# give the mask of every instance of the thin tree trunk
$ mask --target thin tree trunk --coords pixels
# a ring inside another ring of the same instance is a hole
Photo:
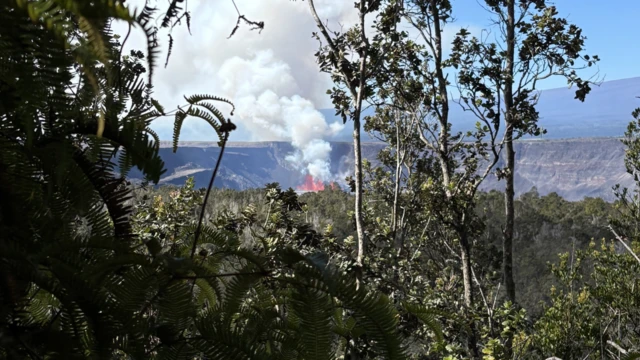
[[[505,192],[505,211],[506,221],[503,233],[503,271],[504,281],[507,297],[512,303],[516,304],[515,284],[513,274],[513,249],[514,227],[514,198],[515,194],[514,187],[515,153],[513,147],[512,138],[512,134],[507,134],[506,153],[506,162],[507,170]]]
[[[438,81],[438,94],[440,98],[441,112],[438,117],[440,121],[439,147],[441,168],[447,196],[450,196],[449,185],[452,173],[448,159],[449,157],[449,141],[450,137],[448,125],[449,104],[448,103],[448,94],[446,86],[446,79],[443,72],[442,55],[442,33],[440,23],[439,8],[436,0],[431,0],[431,12],[433,19],[435,48],[433,47],[436,74]]]
[[[450,151],[449,145],[450,135],[448,117],[449,112],[448,95],[446,84],[446,79],[443,71],[442,58],[442,32],[441,30],[438,4],[436,0],[430,0],[431,12],[433,17],[435,44],[434,55],[436,74],[438,81],[438,92],[441,99],[441,112],[439,117],[441,129],[439,136],[439,142],[440,162],[446,194],[449,200],[452,196],[449,186],[453,172],[449,161]],[[465,305],[468,312],[473,311],[474,305],[474,301],[472,284],[471,261],[471,245],[465,227],[467,226],[464,215],[459,220],[459,226],[457,232],[460,238],[462,267]],[[478,338],[475,321],[470,321],[470,325],[471,333],[467,340],[467,348],[473,359],[480,359],[480,355],[477,344]]]
[[[361,279],[364,254],[365,240],[362,209],[363,197],[362,170],[361,139],[360,135],[361,129],[360,125],[363,99],[365,91],[366,79],[366,62],[368,53],[365,29],[365,1],[361,1],[359,11],[362,48],[359,52],[360,58],[359,77],[359,81],[355,106],[354,120],[354,130],[353,135],[354,141],[355,171],[355,186],[356,190],[355,199],[355,211],[356,229],[358,240],[357,256],[356,261],[359,268],[357,283],[359,288]]]
[[[470,244],[468,243],[468,239],[461,239],[460,243],[461,247],[461,256],[464,290],[464,300],[465,304],[468,308],[472,307],[474,302],[472,288],[471,260],[470,248]]]
[[[396,162],[394,191],[394,195],[392,213],[392,233],[394,241],[396,240],[396,236],[398,224],[397,225],[398,217],[398,202],[400,187],[401,164],[400,153],[400,141],[399,120],[399,116],[396,119]],[[396,246],[400,245],[396,241]]]
[[[471,245],[464,230],[462,229],[458,233],[460,234],[461,256],[461,264],[463,276],[464,294],[464,300],[467,313],[473,310],[474,300],[472,288],[471,257]],[[477,330],[475,325],[475,321],[469,320],[470,334],[467,340],[467,348],[473,359],[480,359],[480,354],[477,345],[478,339]]]
[[[514,0],[509,0],[507,3],[507,62],[507,76],[505,83],[505,90],[504,94],[505,106],[506,134],[505,138],[506,142],[505,151],[507,172],[505,178],[506,182],[505,189],[505,211],[506,221],[505,228],[503,232],[503,274],[505,287],[508,299],[515,304],[516,303],[515,286],[513,275],[513,248],[514,226],[514,199],[515,153],[513,145],[513,128],[514,122],[513,115],[513,95],[515,39],[515,7]]]
[[[514,220],[515,216],[514,207],[514,201],[515,193],[514,188],[515,166],[515,153],[513,145],[514,107],[513,94],[515,50],[515,0],[507,0],[507,22],[506,26],[507,54],[507,76],[506,76],[504,97],[505,103],[505,137],[506,165],[507,169],[505,191],[505,213],[506,221],[503,233],[503,276],[507,299],[516,305],[515,283],[513,276],[513,254]],[[505,346],[505,357],[511,359],[513,338],[510,336],[506,339]]]
[[[355,217],[357,237],[357,256],[356,261],[359,267],[362,267],[364,254],[364,231],[362,211],[363,196],[362,183],[362,157],[361,153],[360,122],[359,109],[355,112],[359,115],[354,118],[354,125],[353,138],[354,144],[355,170],[354,168],[355,176]]]
[[[441,128],[439,133],[437,153],[442,175],[442,183],[448,200],[453,200],[454,195],[450,189],[450,185],[453,172],[450,160],[450,149],[449,145],[450,135],[448,118],[449,112],[448,95],[443,67],[442,52],[442,36],[438,0],[430,0],[429,12],[433,20],[432,42],[425,38],[433,53],[434,57],[439,99],[435,100],[440,104],[440,110],[436,106],[435,111]],[[467,226],[465,216],[461,216],[454,229],[460,238],[461,252],[461,268],[463,275],[464,301],[467,313],[473,311],[474,307],[471,266],[471,245],[465,227]],[[467,340],[467,349],[473,359],[481,359],[477,344],[478,338],[475,321],[469,320],[471,332]],[[424,137],[420,137],[425,141]]]

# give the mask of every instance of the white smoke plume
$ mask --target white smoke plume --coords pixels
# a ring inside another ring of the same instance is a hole
[[[275,57],[272,50],[257,51],[249,60],[234,56],[223,63],[217,74],[223,95],[233,99],[236,107],[235,121],[243,124],[252,136],[252,140],[269,141],[289,141],[297,151],[287,158],[293,165],[317,179],[324,181],[331,181],[330,156],[331,146],[325,139],[334,135],[343,129],[343,124],[335,122],[328,124],[324,117],[314,106],[313,102],[300,96],[300,87],[295,80],[288,65]]]
[[[192,16],[192,36],[183,27],[172,33],[174,45],[167,69],[156,68],[155,95],[168,108],[185,104],[182,96],[203,93],[227,97],[236,105],[236,111],[232,119],[240,128],[230,136],[233,141],[289,141],[296,151],[286,158],[302,172],[322,181],[331,181],[329,157],[331,148],[327,140],[343,128],[342,123],[328,123],[317,109],[333,107],[325,91],[332,86],[329,77],[319,72],[314,54],[319,44],[310,35],[317,30],[306,1],[276,0],[235,0],[238,9],[251,20],[265,22],[265,30],[259,33],[242,26],[231,39],[227,38],[237,19],[237,13],[232,1],[189,0],[189,6]],[[357,15],[352,2],[341,0],[316,0],[316,7],[321,18],[334,26],[351,26],[357,22]],[[181,136],[182,140],[215,140],[215,134],[204,124],[196,120],[186,120]],[[172,119],[161,119],[152,126],[164,140],[170,138],[173,126]],[[137,31],[133,31],[126,48],[145,49],[144,37]],[[129,0],[129,6],[140,8],[145,0]],[[116,32],[124,35],[127,31],[126,25],[116,25]],[[161,60],[166,54],[166,45]]]

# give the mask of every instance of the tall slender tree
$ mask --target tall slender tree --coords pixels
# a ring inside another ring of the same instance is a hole
[[[579,70],[593,66],[600,59],[584,54],[584,38],[581,29],[559,16],[557,9],[544,0],[486,0],[486,9],[492,14],[497,35],[495,40],[489,41],[490,30],[484,32],[481,38],[471,37],[467,31],[460,32],[454,42],[459,57],[458,64],[462,70],[458,77],[458,85],[461,95],[461,103],[465,110],[471,111],[481,120],[490,120],[498,130],[504,133],[505,169],[498,169],[497,177],[505,180],[505,208],[506,220],[503,232],[503,271],[506,294],[509,300],[516,302],[515,283],[513,277],[514,201],[515,153],[513,142],[526,135],[538,136],[547,132],[538,126],[539,115],[535,107],[539,98],[538,83],[553,76],[565,77],[569,85],[576,85],[576,99],[582,101],[589,92],[592,81],[583,79],[578,75]]]
[[[464,302],[467,311],[473,311],[476,306],[474,299],[472,259],[472,245],[482,226],[475,213],[475,193],[482,182],[488,175],[499,159],[500,141],[490,122],[484,122],[473,131],[453,133],[451,124],[447,72],[454,71],[462,54],[455,50],[450,59],[445,57],[442,30],[452,19],[452,6],[449,0],[412,0],[405,2],[399,14],[418,34],[418,41],[410,39],[407,31],[398,31],[378,40],[375,45],[380,45],[385,40],[395,44],[392,50],[386,51],[381,70],[376,77],[377,85],[374,101],[378,106],[378,113],[370,128],[379,133],[394,147],[398,158],[407,151],[400,146],[392,125],[402,120],[406,123],[404,127],[413,131],[413,142],[404,141],[403,146],[411,146],[421,154],[419,161],[430,163],[435,166],[420,166],[416,168],[426,172],[427,183],[422,185],[420,200],[437,222],[443,225],[459,247],[457,253],[463,278]],[[479,357],[477,332],[472,321],[467,343],[470,354],[475,358]],[[390,118],[389,114],[404,114]]]
[[[486,10],[492,15],[494,27],[484,31],[481,38],[473,37],[466,31],[460,32],[454,41],[454,48],[457,55],[457,66],[461,67],[457,81],[461,96],[460,103],[464,109],[473,112],[480,120],[493,123],[494,131],[503,133],[505,169],[497,169],[497,178],[505,180],[505,223],[503,229],[503,281],[507,299],[516,304],[516,288],[513,271],[513,248],[515,217],[515,156],[514,141],[524,136],[538,136],[547,132],[538,126],[539,115],[535,107],[539,98],[538,83],[553,76],[565,77],[569,85],[575,85],[577,89],[575,98],[582,101],[589,92],[592,81],[582,79],[578,72],[597,63],[598,57],[584,54],[585,37],[581,29],[560,16],[555,6],[544,0],[486,0]],[[489,39],[492,30],[496,30],[495,39]]]
[[[335,86],[328,92],[331,96],[337,114],[341,115],[345,124],[349,117],[353,122],[355,217],[357,240],[357,252],[356,261],[360,275],[364,259],[365,243],[365,234],[363,220],[363,198],[361,136],[362,112],[367,99],[371,93],[371,81],[376,73],[380,58],[379,53],[375,53],[370,41],[371,37],[366,28],[366,20],[380,10],[383,0],[365,0],[354,2],[358,15],[358,24],[344,32],[331,31],[328,25],[322,22],[318,14],[313,0],[307,0],[312,14],[320,33],[314,33],[314,37],[321,43],[320,48],[316,55],[321,71],[331,74]],[[394,8],[396,1],[385,1],[385,7]]]

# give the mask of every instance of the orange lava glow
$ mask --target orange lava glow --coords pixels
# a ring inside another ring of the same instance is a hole
[[[315,192],[324,190],[325,186],[323,182],[320,180],[314,180],[314,179],[311,175],[307,175],[303,184],[297,186],[297,190],[304,191],[311,191]]]
[[[315,192],[322,191],[326,189],[336,190],[340,190],[340,188],[336,182],[331,182],[327,184],[324,183],[320,180],[316,180],[310,175],[306,175],[304,183],[296,187],[297,191],[310,192]]]

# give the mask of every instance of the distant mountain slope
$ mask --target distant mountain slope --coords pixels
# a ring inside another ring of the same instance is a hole
[[[631,177],[626,173],[623,162],[624,146],[617,138],[590,138],[586,139],[543,140],[526,140],[517,142],[515,147],[517,161],[516,186],[518,194],[528,191],[535,186],[542,195],[555,192],[569,200],[578,200],[585,196],[600,197],[613,201],[611,187],[617,183],[627,187],[633,184]],[[259,143],[232,143],[228,146],[215,186],[220,187],[243,189],[261,187],[270,182],[278,182],[284,187],[296,187],[304,182],[306,174],[295,169],[284,157],[293,150],[290,144],[282,142],[263,142]],[[173,154],[169,144],[162,143],[161,154],[168,170],[160,182],[181,185],[188,176],[194,176],[197,186],[202,187],[208,183],[219,149],[215,143],[193,142],[181,143],[177,153]],[[350,143],[333,142],[331,151],[332,171],[342,184],[345,175],[352,173],[352,147]],[[375,162],[377,152],[385,145],[379,143],[364,143],[362,156]],[[493,178],[488,178],[482,189],[502,189],[504,185]],[[134,170],[129,175],[133,178],[140,178],[140,173]]]
[[[584,103],[574,99],[576,89],[560,88],[540,91],[540,99],[536,108],[540,115],[540,125],[549,131],[543,138],[554,139],[584,137],[609,137],[622,136],[628,123],[632,120],[631,113],[635,108],[640,107],[640,99],[635,97],[640,95],[640,77],[607,81],[598,86],[593,86]],[[452,101],[450,105],[450,120],[454,131],[466,131],[473,128],[476,120],[470,112],[464,112],[458,104]],[[350,141],[351,137],[352,127],[347,125],[344,129],[335,139]],[[320,110],[328,120],[338,119],[333,108]],[[373,109],[368,109],[364,115],[370,115],[374,113]],[[365,134],[366,139],[372,139]]]

